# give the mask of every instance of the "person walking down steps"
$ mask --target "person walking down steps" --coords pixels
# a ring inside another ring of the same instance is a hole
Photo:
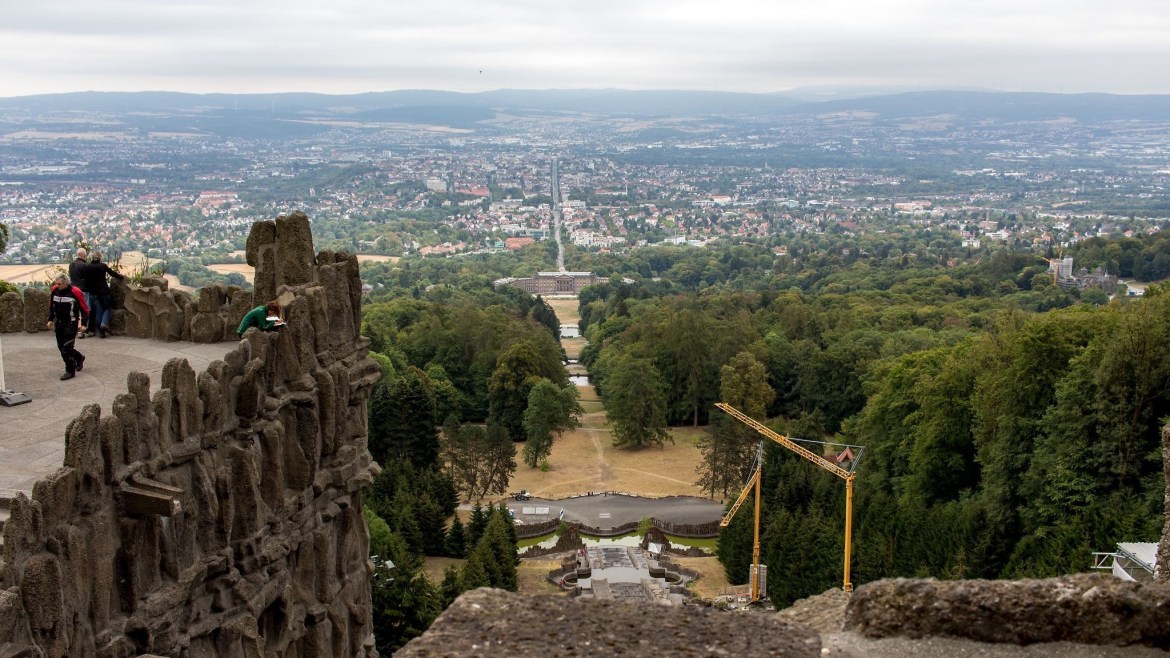
[[[84,332],[86,328],[85,324],[89,311],[84,294],[75,286],[71,284],[68,276],[60,274],[56,279],[50,293],[48,328],[54,329],[58,348],[65,366],[65,372],[59,379],[64,380],[73,379],[75,372],[83,369],[85,358],[74,346],[79,332]]]

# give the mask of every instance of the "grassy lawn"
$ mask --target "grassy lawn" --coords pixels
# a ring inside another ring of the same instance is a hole
[[[581,405],[586,414],[596,414],[604,411],[604,407],[600,400],[591,400],[587,401],[581,401]]]
[[[683,567],[694,570],[700,574],[697,579],[688,585],[689,589],[701,598],[709,599],[722,594],[730,593],[734,587],[728,582],[722,566],[715,557],[689,558],[672,557],[671,560]]]
[[[537,496],[556,498],[587,491],[621,491],[654,497],[673,495],[703,495],[702,491],[694,484],[701,455],[693,440],[691,430],[676,431],[675,445],[667,444],[662,448],[646,448],[638,450],[617,449],[612,446],[612,435],[603,413],[595,412],[583,416],[583,427],[563,434],[555,441],[548,461],[549,471],[530,468],[523,464],[521,458],[523,444],[517,444],[518,468],[509,486],[510,491],[525,489]]]
[[[444,571],[446,567],[453,564],[461,567],[467,560],[447,557],[434,557],[428,556],[424,558],[425,562],[424,569],[428,578],[433,584],[438,585],[442,583]]]
[[[702,538],[687,538],[667,535],[667,539],[675,546],[685,546],[696,547],[708,551],[713,554],[717,551],[718,537]]]
[[[564,349],[567,357],[571,359],[579,359],[582,350],[588,341],[582,337],[576,338],[562,338],[560,342]]]
[[[548,581],[546,576],[560,563],[552,560],[532,559],[534,560],[522,560],[518,568],[519,592],[525,594],[568,594]]]
[[[576,325],[580,321],[580,316],[578,308],[579,302],[578,298],[559,298],[557,299],[545,299],[556,315],[561,325],[570,324]]]

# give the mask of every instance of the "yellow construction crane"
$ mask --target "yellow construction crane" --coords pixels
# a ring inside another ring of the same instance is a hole
[[[760,482],[763,463],[763,451],[764,445],[761,441],[757,449],[755,466],[743,490],[736,501],[721,521],[719,527],[724,528],[730,524],[736,513],[747,498],[748,494],[754,489],[755,497],[755,517],[752,565],[750,574],[751,602],[760,601],[760,571],[759,567],[760,551],[760,531],[761,487]]]
[[[856,465],[865,447],[857,446],[847,446],[847,450],[851,451],[857,447],[857,452],[851,455],[850,463],[848,468],[827,459],[797,444],[790,438],[777,433],[726,403],[716,403],[716,407],[770,439],[821,468],[843,479],[846,484],[846,512],[844,536],[844,565],[843,588],[847,593],[853,591],[850,577],[853,491]],[[759,541],[759,515],[760,511],[759,490],[759,474],[762,467],[762,457],[753,475],[756,491],[755,555],[753,561],[753,577],[758,567]],[[746,488],[721,525],[726,526],[731,517],[746,496]],[[758,591],[753,589],[753,597],[758,596]]]

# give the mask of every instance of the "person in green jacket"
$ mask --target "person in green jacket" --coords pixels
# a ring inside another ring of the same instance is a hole
[[[264,305],[258,306],[247,313],[242,320],[237,331],[238,336],[242,338],[243,334],[251,327],[256,327],[263,331],[273,331],[284,325],[282,310],[278,300],[273,300]]]

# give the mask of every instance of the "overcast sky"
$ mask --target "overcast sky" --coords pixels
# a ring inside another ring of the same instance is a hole
[[[342,93],[404,89],[481,90],[559,88],[695,89],[771,92],[812,85],[884,85],[941,88],[975,87],[1011,91],[1170,93],[1170,3],[1165,0],[672,0],[317,0],[0,0],[0,96],[87,90],[119,91],[256,92],[299,91]]]

